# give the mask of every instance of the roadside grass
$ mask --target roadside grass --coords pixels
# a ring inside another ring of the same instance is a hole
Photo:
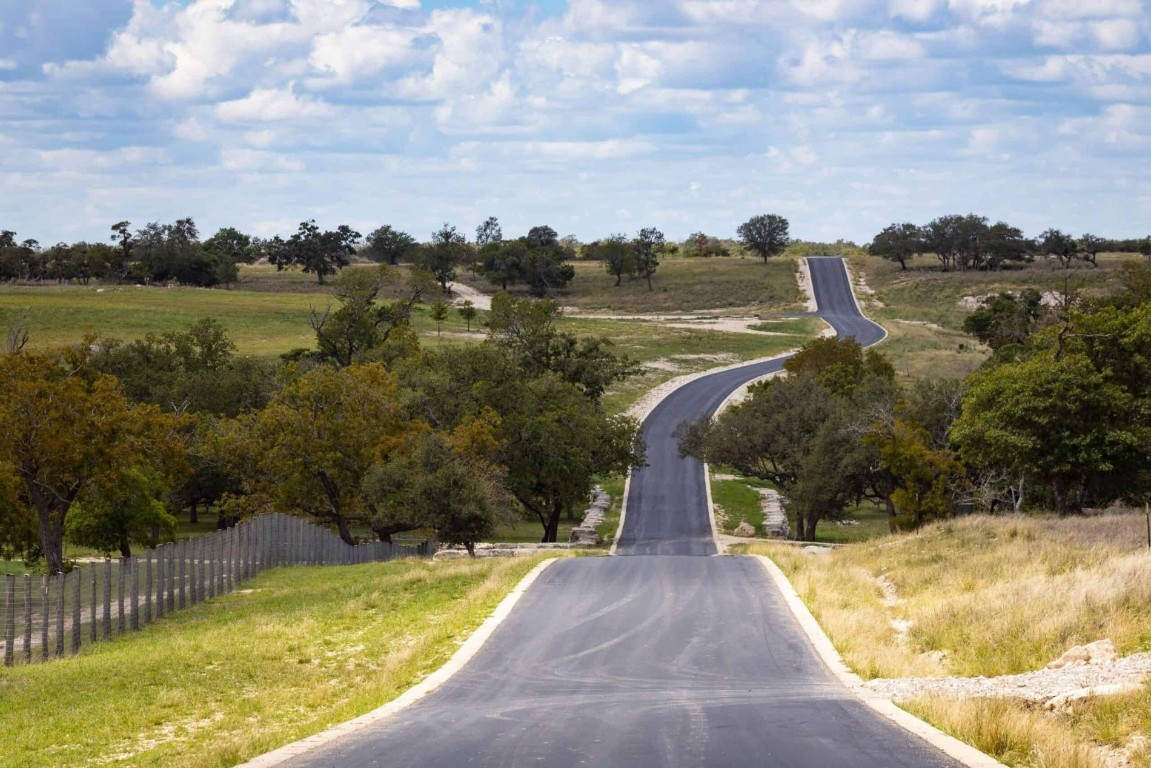
[[[762,535],[764,518],[760,502],[761,496],[755,489],[772,487],[769,483],[751,478],[729,479],[715,479],[715,473],[711,473],[710,481],[713,504],[716,508],[717,525],[722,533],[732,534],[741,522],[745,521],[755,528],[757,535]]]
[[[1147,555],[1145,520],[1141,514],[1111,514],[1079,518],[978,516],[937,523],[915,532],[844,548],[816,557],[784,544],[755,543],[747,551],[769,556],[780,565],[849,665],[864,678],[947,675],[994,676],[1041,669],[1071,646],[1109,637],[1121,655],[1151,651],[1151,556]],[[1103,766],[1095,747],[1122,749],[1134,735],[1151,733],[1151,694],[1145,691],[1123,696],[1092,698],[1074,705],[1069,713],[1046,713],[1013,701],[918,699],[907,703],[908,709],[1010,765],[1063,768]],[[878,579],[881,575],[894,586],[898,604],[886,606]],[[1132,758],[1131,766],[1151,766],[1151,751],[1144,747]],[[904,638],[891,623],[896,619],[911,622]]]
[[[513,524],[499,526],[488,540],[500,543],[539,543],[543,535],[543,528],[537,519],[525,517]],[[565,542],[569,540],[571,529],[577,525],[582,518],[583,508],[575,510],[575,519],[570,521],[565,514],[560,520],[557,537],[557,542]]]
[[[195,767],[232,765],[382,706],[443,664],[524,575],[544,557],[461,560],[443,562],[407,561],[349,567],[276,569],[251,580],[243,590],[169,616],[140,633],[94,645],[77,656],[45,664],[0,669],[0,732],[20,735],[5,742],[3,761],[6,768],[113,765]]]
[[[670,257],[661,262],[653,278],[653,290],[649,290],[645,280],[624,278],[620,286],[614,286],[615,279],[600,262],[572,261],[575,275],[570,285],[555,297],[560,304],[585,310],[636,313],[663,313],[755,307],[759,311],[781,312],[802,311],[803,303],[796,280],[797,263],[794,259],[782,258],[772,259],[765,265],[760,259],[731,257],[700,258]],[[460,281],[487,293],[496,288],[483,278],[460,270]],[[526,295],[526,289],[512,286],[511,293]]]

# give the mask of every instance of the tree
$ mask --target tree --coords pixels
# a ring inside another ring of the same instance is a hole
[[[602,260],[607,271],[616,277],[615,285],[620,287],[622,276],[634,277],[638,268],[635,252],[630,246],[625,235],[615,234],[602,241],[598,241],[589,245],[588,250],[593,257]]]
[[[868,250],[872,255],[898,262],[902,271],[907,269],[906,262],[923,252],[923,236],[921,230],[916,225],[909,223],[889,225],[875,237]]]
[[[524,265],[528,258],[529,248],[525,238],[516,240],[488,242],[481,247],[479,253],[479,272],[495,285],[506,291],[508,286],[521,281],[524,273]]]
[[[107,490],[75,503],[68,518],[66,536],[74,543],[96,549],[106,555],[116,551],[123,557],[132,557],[132,543],[154,547],[163,540],[173,541],[177,522],[167,510],[162,499],[167,490],[164,481],[136,467],[127,467]]]
[[[130,221],[121,221],[111,226],[112,235],[111,240],[117,244],[120,250],[119,258],[112,268],[112,273],[116,279],[122,281],[127,275],[132,262],[132,252],[135,245]]]
[[[467,331],[470,332],[471,328],[471,324],[477,316],[478,312],[473,302],[469,300],[464,300],[458,307],[457,311],[467,324]]]
[[[433,301],[429,309],[429,317],[436,323],[437,329],[437,336],[440,336],[443,321],[447,319],[450,309],[450,305],[441,296],[437,296]]]
[[[1107,247],[1107,241],[1100,237],[1087,233],[1082,236],[1079,240],[1078,246],[1081,257],[1094,267],[1098,268],[1097,259],[1098,254]]]
[[[499,294],[493,298],[489,326],[489,337],[492,342],[511,353],[518,364],[531,376],[540,376],[547,372],[555,373],[565,381],[576,386],[590,398],[598,400],[610,385],[639,373],[640,366],[625,356],[617,356],[612,350],[614,344],[606,338],[580,337],[558,330],[554,324],[561,311],[554,301],[515,298],[507,294]]]
[[[502,229],[497,218],[492,216],[477,226],[475,243],[477,247],[482,247],[489,244],[497,244],[503,241]]]
[[[889,381],[894,379],[894,368],[888,359],[875,350],[864,350],[854,338],[821,337],[810,341],[784,362],[784,370],[794,376],[806,374],[827,388],[834,395],[851,395],[866,376],[875,376]]]
[[[896,515],[892,522],[898,526],[915,528],[932,519],[949,516],[954,510],[953,487],[962,475],[963,466],[949,449],[932,447],[932,437],[927,428],[902,414],[896,414],[889,429],[872,429],[864,437],[864,442],[878,447],[881,466],[892,475],[894,485],[890,498]]]
[[[749,249],[761,257],[766,264],[769,257],[782,253],[787,247],[789,243],[789,223],[787,219],[774,214],[765,214],[755,216],[739,226],[737,232],[740,241]]]
[[[1001,365],[972,375],[967,385],[962,412],[950,432],[965,461],[975,467],[1001,467],[1049,485],[1057,512],[1065,514],[1081,512],[1088,483],[1132,461],[1151,436],[1139,419],[1131,419],[1133,400],[1131,394],[1094,366],[1088,356],[1078,352],[1061,355],[1045,351],[1021,362]]]
[[[456,278],[456,266],[466,261],[468,250],[466,239],[463,234],[458,232],[454,226],[445,223],[440,229],[433,233],[431,243],[427,246],[420,249],[418,260],[421,267],[432,274],[440,285],[443,293],[448,293],[448,284]]]
[[[265,408],[224,423],[205,448],[210,457],[242,479],[249,509],[272,508],[309,517],[335,527],[344,543],[354,544],[353,524],[371,519],[374,510],[363,492],[365,478],[376,463],[386,458],[391,448],[419,426],[405,418],[398,396],[396,377],[377,363],[338,368],[318,367],[303,373],[283,387]]]
[[[355,247],[361,237],[360,233],[343,224],[335,230],[322,231],[312,219],[300,223],[298,230],[286,243],[269,253],[269,260],[280,270],[290,266],[298,266],[306,273],[315,273],[319,284],[324,285],[326,276],[335,274],[350,263],[350,256],[355,253]]]
[[[371,232],[366,239],[366,254],[373,262],[384,263],[394,266],[401,261],[409,259],[416,249],[417,243],[415,239],[405,232],[397,230],[389,225],[384,225]]]
[[[998,222],[987,229],[984,238],[984,247],[987,267],[993,271],[999,270],[1005,262],[1021,262],[1030,260],[1034,243],[1023,235],[1022,230],[1002,222]]]
[[[682,251],[685,256],[692,257],[713,257],[730,255],[728,249],[722,241],[715,237],[711,237],[702,232],[697,232],[690,235],[684,242],[682,246]]]
[[[311,325],[316,334],[320,358],[341,367],[348,367],[373,350],[378,350],[408,329],[414,308],[435,290],[435,281],[429,274],[418,269],[409,270],[405,276],[385,264],[373,269],[354,269],[343,274],[335,281],[335,296],[339,305],[334,311],[330,306],[322,313],[312,312]],[[381,291],[388,287],[399,287],[399,297],[390,302],[378,302]]]
[[[1064,269],[1070,268],[1071,263],[1080,253],[1079,243],[1072,237],[1057,229],[1048,229],[1039,236],[1039,251],[1050,258],[1054,256]]]
[[[1138,246],[1138,252],[1147,258],[1151,260],[1151,235],[1140,240]]]
[[[494,431],[499,422],[493,412],[486,412],[481,419],[469,421],[450,433],[425,430],[415,434],[385,462],[375,466],[365,481],[365,493],[380,515],[379,521],[404,521],[401,525],[417,525],[433,529],[438,541],[463,545],[474,556],[475,543],[490,535],[498,522],[511,522],[510,500],[503,486],[504,479],[501,469],[490,461],[500,447]]]
[[[253,238],[232,227],[226,227],[219,230],[211,237],[203,243],[203,250],[222,260],[226,259],[234,264],[252,264],[257,258],[257,253],[253,246]]]
[[[637,273],[647,281],[649,291],[653,290],[652,278],[659,265],[659,257],[665,245],[665,239],[663,233],[655,228],[642,228],[632,242],[632,247]]]
[[[1041,293],[1033,289],[1026,289],[1017,296],[1010,293],[1003,293],[985,298],[979,308],[964,319],[963,330],[995,350],[1010,345],[1026,345],[1043,309]]]
[[[35,516],[44,553],[50,573],[64,571],[62,543],[68,517],[74,503],[114,491],[126,467],[135,467],[160,477],[176,477],[181,471],[185,449],[181,434],[188,424],[187,417],[165,414],[153,405],[132,405],[124,396],[116,379],[90,371],[85,352],[78,350],[63,356],[18,354],[0,357],[0,391],[6,393],[0,404],[0,453],[7,465],[0,475],[17,478],[19,506]]]
[[[934,253],[941,264],[944,272],[948,272],[958,260],[963,244],[964,217],[959,215],[946,215],[937,218],[928,223],[923,229],[923,246],[925,250]]]

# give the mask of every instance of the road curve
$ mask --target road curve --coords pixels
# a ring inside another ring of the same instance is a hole
[[[765,768],[958,768],[959,764],[879,716],[854,697],[826,669],[762,567],[753,558],[685,557],[714,553],[703,490],[700,466],[677,458],[669,433],[680,420],[708,411],[744,381],[772,371],[772,362],[702,378],[665,400],[647,421],[650,465],[633,479],[623,551],[638,556],[563,560],[545,570],[477,655],[440,689],[390,719],[284,763],[295,768],[384,766],[429,768],[549,766]],[[810,260],[820,313],[840,331],[871,344],[884,332],[858,314],[840,260]]]

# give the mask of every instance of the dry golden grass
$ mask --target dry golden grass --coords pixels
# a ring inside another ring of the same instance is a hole
[[[849,665],[865,678],[947,675],[994,676],[1040,669],[1070,646],[1110,637],[1121,655],[1151,651],[1151,553],[1147,552],[1145,518],[1139,513],[1074,518],[972,517],[931,525],[919,532],[842,548],[819,558],[780,544],[753,545],[750,551],[768,555],[782,567]],[[907,709],[1010,765],[1032,768],[1104,768],[1106,752],[1121,753],[1138,734],[1151,735],[1151,691],[1087,699],[1056,715],[1013,700],[918,698]],[[1151,749],[1144,745],[1128,754],[1129,766],[1151,768]],[[879,577],[894,585],[898,602],[886,601]],[[892,626],[896,619],[911,623],[903,636]]]

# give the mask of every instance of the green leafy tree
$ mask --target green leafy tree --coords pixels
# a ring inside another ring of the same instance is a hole
[[[335,527],[343,541],[354,545],[353,524],[370,521],[374,513],[362,490],[369,471],[417,426],[405,417],[399,398],[396,378],[381,365],[373,363],[340,368],[317,367],[302,374],[284,386],[264,409],[224,423],[205,447],[208,456],[242,479],[247,497],[240,502],[245,513],[263,509],[275,509],[301,515]]]
[[[1094,478],[1112,472],[1136,458],[1151,436],[1139,419],[1131,419],[1133,400],[1131,394],[1094,366],[1086,354],[1076,353],[1060,355],[1044,352],[1018,363],[1001,365],[971,376],[963,401],[963,410],[950,433],[966,462],[977,467],[998,467],[1034,478],[1050,487],[1056,511],[1065,514],[1081,512],[1086,488]]]
[[[410,259],[417,249],[417,240],[407,233],[396,229],[389,225],[384,225],[371,232],[366,239],[366,255],[374,262],[393,266]]]
[[[93,548],[107,555],[118,551],[122,557],[132,557],[132,543],[153,547],[162,542],[174,540],[177,521],[167,510],[162,499],[167,491],[164,481],[136,467],[128,467],[121,472],[119,478],[108,490],[90,495],[82,501],[76,502],[68,518],[66,533],[68,539],[77,544]]]
[[[476,234],[475,243],[479,248],[489,244],[497,244],[503,241],[502,229],[497,218],[492,215],[476,227]]]
[[[526,240],[522,238],[510,241],[496,241],[485,243],[479,250],[479,272],[495,285],[506,291],[508,287],[522,281],[530,248]]]
[[[602,261],[607,271],[616,278],[615,285],[620,287],[623,276],[634,277],[638,270],[637,262],[634,249],[629,244],[625,235],[615,234],[603,240],[590,244],[587,249],[591,257]]]
[[[963,330],[995,350],[1011,345],[1026,345],[1043,311],[1042,295],[1034,289],[1026,289],[1017,296],[1009,292],[987,297],[979,308],[964,319]]]
[[[416,306],[436,290],[435,280],[427,273],[415,268],[404,274],[386,265],[378,267],[348,270],[335,281],[335,295],[338,306],[334,309],[330,306],[322,313],[312,311],[311,324],[316,334],[319,357],[340,367],[347,367],[395,341],[408,341],[411,316]],[[380,295],[386,289],[392,290],[399,295],[393,301],[380,301]]]
[[[437,331],[437,336],[440,336],[443,322],[447,319],[450,309],[450,305],[440,296],[434,299],[429,308],[429,317],[436,323]]]
[[[446,223],[433,234],[430,244],[420,249],[417,261],[421,267],[432,274],[440,285],[443,293],[448,293],[448,284],[456,279],[456,266],[469,260],[470,252],[465,236],[454,227]]]
[[[1079,253],[1082,259],[1090,264],[1094,267],[1098,267],[1097,260],[1098,254],[1106,248],[1108,243],[1105,239],[1089,233],[1085,233],[1078,241]]]
[[[257,251],[253,247],[253,238],[231,226],[220,229],[211,237],[204,241],[203,246],[204,251],[217,257],[222,260],[227,260],[234,264],[252,264],[258,257]]]
[[[775,214],[761,214],[753,217],[738,227],[737,234],[744,246],[761,257],[766,265],[768,259],[783,252],[787,247],[790,241],[789,234],[789,223],[787,219]]]
[[[313,219],[300,223],[298,230],[286,241],[269,251],[268,258],[279,270],[298,265],[305,273],[315,274],[319,284],[324,285],[327,276],[336,274],[350,263],[350,256],[355,253],[355,247],[361,238],[360,234],[346,225],[341,225],[335,230],[322,231]]]
[[[457,311],[467,324],[467,331],[471,332],[471,325],[479,312],[470,300],[465,300],[459,304]]]
[[[854,338],[823,337],[810,341],[784,363],[784,370],[793,375],[807,374],[837,395],[851,395],[866,376],[876,376],[890,381],[894,379],[894,368],[887,358],[875,350],[864,350]]]
[[[907,269],[907,262],[922,252],[924,245],[922,233],[918,226],[910,223],[895,223],[888,226],[875,237],[868,250],[870,254],[899,263],[902,271]]]
[[[16,479],[19,508],[35,516],[45,558],[50,572],[63,572],[63,537],[74,502],[109,494],[118,485],[125,467],[137,467],[158,477],[175,477],[182,471],[185,449],[182,435],[188,424],[188,418],[164,413],[152,405],[133,405],[122,393],[119,383],[112,377],[93,372],[87,364],[87,352],[78,349],[65,356],[20,354],[0,356],[0,426],[0,455],[7,464],[0,476]]]
[[[1049,229],[1040,235],[1038,248],[1040,252],[1049,258],[1055,258],[1063,268],[1069,269],[1072,263],[1080,254],[1080,245],[1074,238],[1058,229]]]
[[[655,228],[642,228],[632,242],[632,246],[637,274],[647,281],[649,291],[653,290],[652,279],[659,265],[659,258],[665,247],[666,243],[663,233]]]

